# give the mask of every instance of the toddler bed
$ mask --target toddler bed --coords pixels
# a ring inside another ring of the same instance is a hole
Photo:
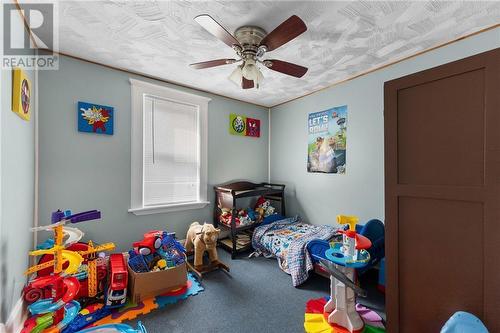
[[[252,241],[252,245],[255,250],[254,254],[269,257],[276,257],[282,270],[291,275],[293,286],[298,286],[307,280],[309,271],[313,269],[313,263],[307,249],[307,244],[312,240],[329,240],[335,235],[337,228],[333,226],[319,225],[313,225],[302,222],[297,215],[296,217],[284,218],[268,224],[262,225],[256,228],[253,234]]]
[[[334,237],[338,237],[337,241],[341,241],[341,235],[337,233],[338,227],[323,225],[312,225],[302,222],[299,217],[285,218],[276,214],[265,219],[262,225],[255,229],[252,239],[252,245],[255,250],[254,255],[269,257],[276,257],[280,267],[283,271],[291,275],[293,286],[297,286],[306,281],[309,275],[309,271],[314,269],[318,274],[325,275],[317,264],[317,260],[314,256],[324,257],[324,252],[330,247],[329,243]],[[385,255],[384,246],[384,225],[380,220],[369,220],[366,224],[356,226],[357,232],[369,238],[372,242],[372,246],[369,250],[371,257],[370,264],[365,268],[357,271],[360,275],[366,270],[375,265]]]

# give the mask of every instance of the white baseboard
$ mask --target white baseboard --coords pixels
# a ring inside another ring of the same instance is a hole
[[[22,298],[19,298],[11,312],[7,321],[4,325],[0,323],[0,333],[18,333],[22,330],[24,322],[27,318],[27,314],[24,307],[24,303]]]

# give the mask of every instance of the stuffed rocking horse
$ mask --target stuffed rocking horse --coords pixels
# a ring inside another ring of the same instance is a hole
[[[223,268],[228,271],[230,270],[227,266],[218,260],[217,245],[217,240],[220,233],[220,229],[216,229],[212,224],[205,223],[201,225],[197,222],[193,222],[190,226],[186,236],[185,247],[188,254],[194,252],[194,267],[189,268],[201,278],[202,274],[219,268]],[[210,262],[210,266],[203,266],[203,258],[205,251],[208,252]]]

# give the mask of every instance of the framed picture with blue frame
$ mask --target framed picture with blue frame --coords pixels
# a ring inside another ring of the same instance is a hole
[[[114,108],[110,106],[99,105],[97,104],[79,101],[77,106],[78,128],[78,132],[85,132],[99,134],[113,135],[114,127]]]

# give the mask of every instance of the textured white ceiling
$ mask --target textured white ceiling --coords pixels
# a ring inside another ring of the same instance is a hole
[[[129,1],[110,0],[106,1],[63,1],[59,3],[59,48],[61,52],[109,65],[146,74],[223,95],[267,106],[271,106],[289,100],[382,65],[479,30],[500,22],[500,2],[383,1],[377,2],[364,1],[348,2],[318,1],[212,1],[208,2],[192,1]],[[195,22],[193,17],[207,12],[231,32],[243,25],[258,25],[269,32],[294,13],[302,18],[308,27],[307,32],[275,51],[268,53],[267,57],[296,63],[310,68],[308,72],[301,80],[263,68],[265,80],[260,89],[242,90],[227,79],[235,64],[196,71],[188,67],[190,63],[235,56],[232,49],[216,39]]]

